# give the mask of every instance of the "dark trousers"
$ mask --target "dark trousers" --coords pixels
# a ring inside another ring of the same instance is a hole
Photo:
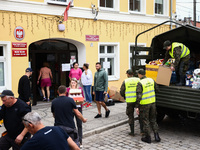
[[[20,148],[21,146],[15,143],[15,140],[11,138],[7,135],[3,136],[0,138],[0,150],[9,150],[12,146],[13,150],[20,150]]]
[[[132,103],[127,103],[126,112],[127,117],[128,115],[128,123],[134,125],[134,112],[135,104],[137,103],[133,102],[130,102]]]
[[[143,127],[143,131],[145,135],[146,136],[150,136],[151,128],[155,134],[156,133],[158,132],[158,126],[156,120],[156,114],[157,116],[156,108],[156,104],[154,103],[150,104],[144,105],[140,105],[140,109],[139,107],[140,113],[139,111]]]
[[[82,133],[83,135],[82,130],[82,121],[75,115],[77,127],[78,131],[79,141],[82,145]],[[78,107],[79,112],[82,114],[82,107]]]
[[[180,59],[180,61],[177,67],[176,69],[175,67],[176,73],[176,74],[179,78],[180,75],[185,75],[189,67],[190,57],[190,55],[189,55],[185,57]]]

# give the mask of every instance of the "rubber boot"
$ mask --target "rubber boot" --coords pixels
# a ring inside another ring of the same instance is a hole
[[[147,143],[151,143],[151,137],[150,136],[146,136],[146,137],[141,138],[142,141]]]
[[[129,123],[131,132],[130,131],[129,135],[134,136],[134,124],[130,124]]]
[[[161,140],[158,133],[154,133],[155,140],[156,142],[160,142]]]
[[[175,85],[177,86],[181,86],[185,85],[185,77],[186,76],[182,75],[180,77],[180,82]]]

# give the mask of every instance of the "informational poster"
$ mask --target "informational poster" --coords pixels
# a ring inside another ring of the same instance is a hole
[[[103,62],[103,68],[110,68],[110,62]]]
[[[71,67],[70,68],[70,63],[64,63],[66,64],[62,64],[62,71],[70,71]]]

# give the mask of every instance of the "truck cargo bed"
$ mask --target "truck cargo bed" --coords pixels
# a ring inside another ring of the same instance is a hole
[[[190,112],[200,113],[200,90],[198,89],[192,89],[191,87],[181,86],[172,86],[174,85],[167,86],[159,85],[159,92],[156,93],[157,102],[157,106],[168,108],[185,111]]]

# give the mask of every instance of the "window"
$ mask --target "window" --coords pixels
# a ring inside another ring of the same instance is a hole
[[[129,0],[129,10],[132,11],[140,12],[141,10],[140,5],[141,7],[141,0]]]
[[[10,42],[4,42],[0,41],[0,92],[1,92],[6,89],[11,89],[11,49],[10,44],[11,46]]]
[[[5,70],[4,72],[5,65],[4,67],[5,63],[4,52],[3,53],[4,49],[3,46],[0,46],[0,86],[5,86]]]
[[[119,66],[118,62],[119,64],[118,51],[118,45],[114,44],[104,45],[106,44],[100,44],[99,47],[99,62],[100,62],[102,66],[108,74],[108,79],[111,80],[118,80],[119,78],[119,67],[117,66]]]
[[[100,7],[110,8],[114,8],[114,1],[112,0],[100,0]]]
[[[70,6],[73,6],[73,0],[47,0],[47,3],[52,4],[64,5],[68,5],[69,2],[71,2]]]
[[[132,66],[132,62],[133,60],[133,65],[135,65],[135,60],[132,59],[132,53],[135,47],[134,44],[132,44],[130,45],[129,58],[129,67],[131,70]],[[137,66],[145,65],[146,63],[146,59],[137,59],[136,62]],[[138,51],[137,50],[136,55],[148,55],[148,52],[146,51]],[[138,47],[145,47],[146,44],[138,44]]]
[[[164,14],[164,12],[163,8],[164,4],[163,0],[155,0],[155,14]]]

